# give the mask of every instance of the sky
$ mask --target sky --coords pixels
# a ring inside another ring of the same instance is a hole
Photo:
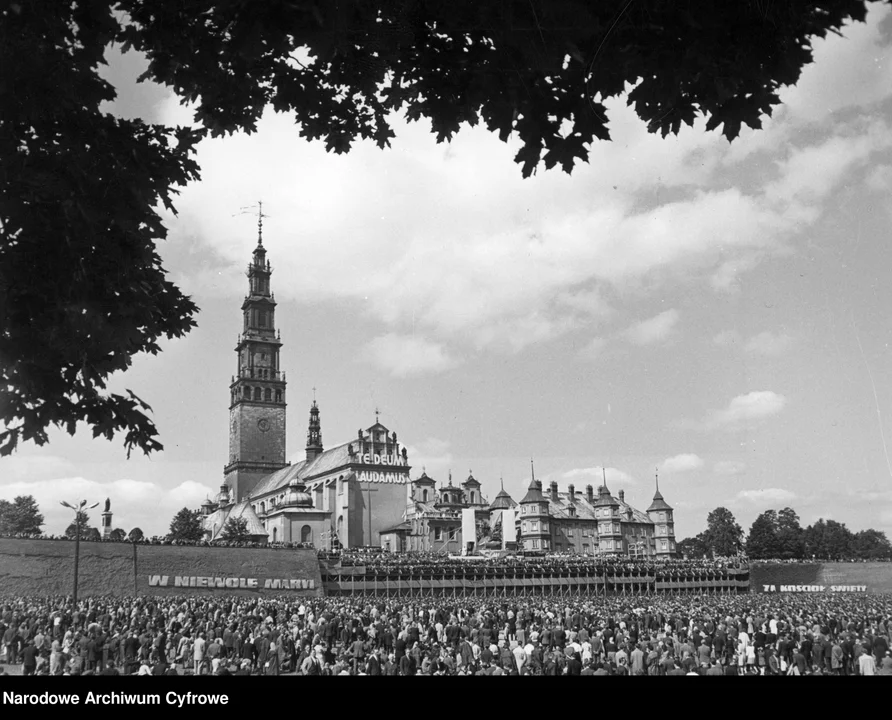
[[[438,481],[463,480],[471,470],[490,499],[503,487],[518,500],[529,483],[531,458],[541,481],[597,487],[605,467],[609,488],[643,510],[651,502],[657,470],[662,494],[675,509],[678,539],[698,533],[715,506],[729,507],[746,531],[761,511],[793,506],[805,525],[829,517],[857,530],[872,527],[892,534],[892,265],[887,247],[892,214],[892,7],[873,5],[866,21],[815,43],[815,59],[760,131],[745,130],[732,144],[700,123],[667,140],[651,134],[620,99],[607,103],[613,140],[592,146],[590,160],[568,176],[556,168],[525,180],[513,159],[519,144],[467,127],[450,144],[437,144],[428,124],[393,121],[397,137],[386,151],[362,141],[341,157],[301,138],[291,115],[265,114],[255,134],[203,141],[198,150],[202,179],[182,189],[160,251],[171,277],[201,308],[196,329],[111,380],[113,390],[131,389],[152,405],[164,452],[127,459],[122,441],[93,440],[86,426],[71,437],[57,430],[45,447],[26,445],[0,462],[0,498],[32,493],[40,503],[49,533],[60,533],[71,519],[59,500],[111,501],[115,527],[164,535],[175,512],[217,492],[227,458],[229,386],[247,281],[244,271],[257,240],[256,219],[241,209],[263,200],[264,228],[288,382],[288,458],[303,458],[309,408],[315,387],[326,448],[349,440],[379,417],[408,447],[413,478],[424,470]],[[103,72],[119,92],[108,112],[168,124],[192,124],[192,113],[164,88],[134,81],[146,66],[143,57],[110,49]]]

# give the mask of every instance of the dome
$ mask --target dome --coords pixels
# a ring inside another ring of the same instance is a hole
[[[304,483],[298,476],[290,481],[288,488],[288,492],[281,506],[300,507],[304,507],[309,508],[313,507],[313,498],[306,490]]]
[[[220,491],[215,497],[214,501],[217,506],[224,507],[230,504],[231,500],[230,491],[228,486],[224,483],[225,484],[221,485]]]

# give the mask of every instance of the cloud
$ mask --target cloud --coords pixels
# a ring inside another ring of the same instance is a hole
[[[740,333],[735,330],[725,330],[715,335],[713,339],[714,344],[721,346],[739,345],[742,341]]]
[[[714,272],[710,279],[710,285],[716,292],[734,292],[739,289],[739,280],[744,273],[756,267],[762,256],[758,254],[746,254],[730,260],[723,261]]]
[[[590,340],[579,350],[578,354],[581,358],[589,360],[599,358],[607,344],[607,339],[600,337],[595,337]]]
[[[376,338],[369,342],[365,348],[371,359],[378,367],[389,372],[396,377],[403,377],[442,372],[455,366],[458,362],[450,357],[442,345],[420,337],[401,335],[391,333]]]
[[[785,397],[771,391],[753,391],[733,398],[726,409],[712,412],[705,422],[706,428],[733,428],[751,422],[762,420],[777,414],[785,407],[787,401]]]
[[[746,469],[746,464],[739,461],[719,461],[714,465],[713,470],[715,474],[723,476],[731,476],[743,474]]]
[[[450,449],[450,442],[434,437],[429,437],[421,442],[407,446],[407,454],[413,478],[419,477],[424,472],[439,482],[442,481],[444,485],[447,480],[447,474],[450,469],[454,459]]]
[[[651,344],[663,340],[669,336],[680,318],[677,310],[671,309],[661,313],[656,316],[633,325],[626,329],[622,334],[627,340],[633,344],[641,346]]]
[[[879,192],[885,192],[892,191],[892,166],[888,165],[878,165],[869,173],[866,179],[867,188]]]
[[[678,455],[668,458],[662,462],[662,466],[663,470],[670,473],[677,473],[684,472],[701,468],[704,464],[704,460],[695,454],[687,453]]]
[[[73,501],[86,498],[90,504],[110,498],[113,515],[113,527],[128,531],[138,526],[148,535],[163,535],[168,532],[170,520],[177,511],[184,507],[196,510],[206,497],[215,495],[219,490],[194,481],[186,481],[173,488],[164,488],[154,482],[120,479],[109,482],[99,482],[82,477],[70,477],[24,482],[7,483],[0,486],[0,497],[11,499],[18,495],[34,495],[46,520],[44,531],[49,534],[61,534],[73,518],[72,512],[59,504],[61,500]],[[100,527],[101,506],[89,512],[92,527]]]
[[[637,481],[629,474],[619,469],[610,467],[606,468],[599,466],[573,469],[562,473],[560,477],[565,480],[570,481],[578,480],[589,483],[596,487],[602,485],[605,473],[608,487],[612,484],[636,485]]]
[[[748,501],[754,504],[777,503],[786,502],[797,498],[796,494],[788,490],[777,488],[768,488],[766,489],[738,491],[736,498]]]
[[[754,336],[748,340],[745,346],[746,352],[753,354],[767,356],[778,356],[784,354],[789,348],[792,343],[792,339],[787,334],[775,334],[768,331],[765,331]]]

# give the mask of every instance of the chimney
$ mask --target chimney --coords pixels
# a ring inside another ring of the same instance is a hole
[[[558,486],[556,481],[551,481],[550,486],[550,495],[552,501],[557,502],[558,500]]]
[[[618,495],[620,502],[623,503],[625,502],[624,497],[624,490],[620,489],[622,490],[619,490]]]
[[[593,486],[589,484],[586,487],[586,499],[589,504],[593,504],[594,500],[593,491]]]
[[[575,488],[573,484],[570,484],[568,487],[569,497],[570,503],[575,503],[576,498],[575,497]]]

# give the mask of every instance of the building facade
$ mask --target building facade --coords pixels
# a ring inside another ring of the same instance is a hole
[[[674,557],[676,552],[674,529],[673,511],[660,493],[658,485],[653,501],[645,513],[626,503],[624,490],[620,490],[617,497],[613,496],[605,483],[599,487],[596,495],[593,487],[588,485],[583,493],[577,492],[573,484],[569,485],[566,492],[559,491],[557,483],[552,481],[547,493],[543,491],[541,482],[533,477],[526,494],[520,502],[520,513],[517,520],[519,544],[522,549],[529,552],[563,552],[607,556],[623,556],[643,558]]]
[[[320,548],[378,546],[381,532],[403,519],[410,487],[410,467],[406,448],[399,442],[396,434],[379,422],[358,431],[356,438],[325,450],[323,443],[320,410],[314,398],[310,411],[304,460],[293,464],[286,461],[286,379],[280,363],[281,335],[275,328],[275,301],[270,282],[272,271],[260,234],[248,268],[248,293],[242,305],[243,327],[236,346],[237,370],[230,385],[229,457],[224,469],[224,485],[218,496],[202,505],[204,531],[209,539],[221,539],[229,518],[245,518],[251,539],[261,541],[312,544]]]

